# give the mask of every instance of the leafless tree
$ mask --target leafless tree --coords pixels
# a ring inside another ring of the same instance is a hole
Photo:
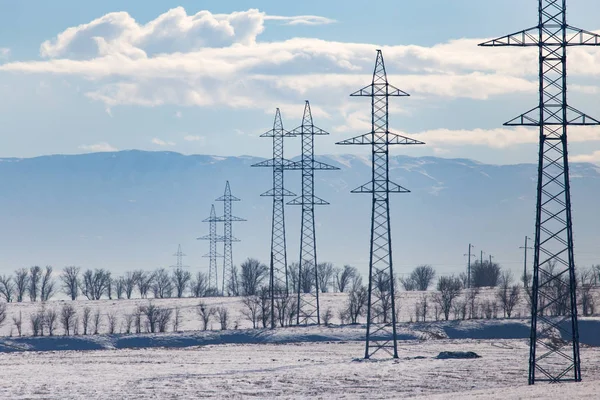
[[[317,264],[317,277],[321,293],[328,293],[329,289],[333,284],[334,268],[333,264],[329,262],[325,262]]]
[[[17,318],[16,314],[15,316],[14,314],[12,318],[13,319],[13,323],[15,326],[17,330],[19,337],[23,336],[22,335],[22,314],[20,310]]]
[[[173,287],[171,279],[167,270],[163,268],[159,268],[154,274],[154,278],[153,282],[152,287],[153,294],[155,298],[168,298],[172,297]]]
[[[115,281],[116,280],[109,276],[107,283],[105,292],[108,298],[111,300],[113,299],[113,290]]]
[[[425,322],[428,314],[428,306],[429,308],[428,300],[429,296],[426,294],[422,294],[420,300],[418,300],[415,304],[415,316],[417,321],[420,321]]]
[[[178,332],[181,321],[181,311],[180,307],[176,306],[174,310],[175,311],[173,319],[173,330],[174,332]]]
[[[133,292],[137,282],[137,275],[135,272],[127,271],[123,277],[124,291],[127,299],[131,299]]]
[[[25,267],[16,271],[15,272],[15,280],[17,299],[18,302],[22,302],[29,285],[30,276],[29,278],[29,272]]]
[[[578,299],[580,299],[581,308],[584,316],[588,316],[593,314],[595,309],[595,302],[594,298],[592,294],[592,290],[594,283],[594,277],[593,270],[587,270],[582,273],[580,277],[581,281],[577,288],[579,292]]]
[[[10,275],[2,275],[0,278],[0,293],[4,298],[7,303],[13,302],[13,296],[15,292],[15,285]]]
[[[172,309],[168,308],[159,308],[159,311],[157,317],[157,325],[158,331],[162,333],[166,332],[172,317]]]
[[[263,286],[259,291],[258,298],[260,302],[260,318],[263,328],[267,328],[270,320],[271,303],[270,302],[270,292],[268,286]],[[283,297],[287,297],[285,296],[278,296],[278,298]],[[275,311],[278,308],[275,306]]]
[[[30,314],[31,331],[32,331],[33,336],[43,336],[43,326],[45,321],[44,320],[45,313],[42,311],[37,311]]]
[[[242,298],[242,303],[244,307],[241,312],[244,317],[249,320],[252,324],[254,329],[256,329],[260,318],[260,311],[261,313],[260,304],[260,298],[257,296],[246,296]]]
[[[321,320],[322,320],[324,325],[327,326],[329,326],[333,317],[333,312],[331,307],[328,307],[325,311],[321,316]]]
[[[7,307],[6,303],[0,303],[0,326],[4,323],[7,317]]]
[[[206,296],[208,281],[206,274],[202,272],[197,272],[196,277],[192,281],[190,285],[192,294],[192,296],[198,298]]]
[[[84,295],[90,300],[98,300],[104,295],[107,290],[111,280],[111,273],[103,269],[97,269],[93,271],[89,269],[85,271],[84,270],[81,290]]]
[[[504,316],[510,318],[513,310],[520,298],[520,286],[516,285],[512,286],[511,285],[514,279],[511,271],[507,270],[502,272],[500,279],[500,284],[497,289],[496,296],[503,310]]]
[[[102,315],[99,308],[97,308],[93,316],[92,320],[92,324],[94,335],[98,335],[101,325],[102,319]]]
[[[109,312],[107,315],[108,329],[108,333],[110,334],[114,334],[118,323],[118,315],[114,312]]]
[[[71,300],[76,300],[78,296],[79,292],[79,287],[80,283],[79,280],[80,268],[73,266],[69,266],[64,268],[60,276],[60,279],[62,283],[62,287],[65,294],[71,298]]]
[[[79,335],[79,318],[80,317],[76,316],[75,317],[73,320],[73,331],[72,329],[73,335]]]
[[[465,294],[468,307],[468,313],[469,319],[472,319],[477,318],[477,305],[476,300],[480,289],[476,287],[472,287],[468,289],[467,289]]]
[[[53,268],[50,266],[46,266],[46,268],[41,281],[40,292],[40,300],[44,302],[48,301],[55,293],[55,283],[52,277]]]
[[[141,306],[136,307],[135,311],[134,312],[134,324],[136,333],[141,333],[142,329],[142,319],[144,308],[144,306],[139,305]]]
[[[263,281],[268,275],[268,269],[266,265],[257,260],[252,258],[247,258],[241,265],[240,283],[243,295],[248,296],[255,296],[257,293],[259,288]]]
[[[356,268],[349,265],[345,265],[343,269],[336,274],[335,280],[337,288],[337,291],[341,293],[345,292],[350,289],[351,281],[357,276],[359,276],[358,270]]]
[[[53,337],[58,318],[58,314],[55,309],[51,308],[49,308],[45,311],[44,316],[44,324],[48,329],[48,334]]]
[[[131,334],[131,328],[134,321],[134,314],[127,313],[124,316],[122,324],[123,326],[122,332],[123,331],[127,334]]]
[[[292,296],[287,296],[288,305],[286,309],[286,315],[287,319],[286,323],[289,327],[290,326],[296,323],[297,319],[297,315],[298,307],[297,298]]]
[[[233,265],[231,269],[229,282],[226,282],[226,291],[229,296],[239,296],[240,290],[238,270],[237,266]]]
[[[125,281],[123,277],[119,277],[114,280],[115,289],[115,293],[117,297],[117,299],[123,299],[123,295],[125,291]]]
[[[87,335],[89,332],[89,328],[88,330],[91,320],[91,311],[90,307],[85,306],[83,310],[82,320],[83,330],[83,335]]]
[[[376,299],[373,303],[375,304],[373,308],[374,314],[372,317],[376,317],[383,323],[391,322],[392,315],[395,311],[392,306],[392,298],[395,294],[393,291],[392,283],[388,272],[380,271],[374,277],[374,281],[372,291],[372,296]]]
[[[295,301],[295,296],[292,295],[288,296],[279,296],[275,298],[274,308],[276,320],[282,328],[283,327],[289,324],[290,313],[294,313],[294,316],[297,310],[291,310],[291,308],[297,308],[297,304]],[[265,310],[265,303],[270,304],[270,298],[265,301],[264,298],[261,301],[261,305],[263,309],[267,312],[267,324],[270,317],[270,308],[268,305]]]
[[[298,289],[299,277],[299,265],[296,261],[292,263],[288,264],[288,269],[287,273],[288,279],[289,291],[292,293],[297,293]]]
[[[213,308],[209,308],[204,302],[200,302],[197,306],[196,309],[197,313],[201,319],[202,323],[202,328],[205,332],[208,328],[209,322],[210,322],[210,318],[214,315],[215,311]]]
[[[367,307],[368,299],[368,293],[367,288],[363,286],[355,287],[349,292],[346,308],[346,314],[349,318],[352,324],[357,324],[359,317],[364,315],[365,309]]]
[[[66,336],[70,335],[73,328],[74,319],[76,318],[77,314],[75,309],[73,305],[69,303],[64,303],[61,309],[60,322]]]
[[[41,267],[37,266],[31,266],[30,269],[30,273],[28,293],[29,293],[30,301],[35,302],[37,301],[39,293],[41,276],[42,276],[42,271]]]
[[[300,276],[299,280],[300,288],[303,293],[310,293],[317,282],[316,281],[315,270],[313,265],[308,263],[304,263],[301,267],[299,275]]]
[[[455,300],[460,296],[462,285],[460,279],[454,276],[441,276],[438,281],[437,288],[438,292],[434,294],[434,302],[437,304],[444,315],[445,320],[449,319],[451,309]]]
[[[176,267],[173,271],[172,281],[174,286],[175,286],[175,290],[177,298],[182,298],[191,280],[192,276],[190,272],[181,267]]]
[[[400,283],[405,291],[413,291],[417,290],[417,286],[415,281],[413,280],[411,276],[407,276],[409,277],[402,277],[399,279]]]
[[[216,314],[218,319],[219,319],[221,330],[226,330],[228,329],[229,317],[228,311],[226,307],[218,307],[216,310]]]
[[[142,306],[141,311],[145,315],[147,324],[147,329],[150,333],[154,333],[157,331],[159,318],[160,317],[161,309],[150,301],[147,306]]]
[[[495,287],[498,285],[501,271],[499,264],[487,261],[484,261],[482,264],[478,259],[475,262],[471,264],[471,285],[477,287]]]
[[[152,286],[152,283],[154,279],[154,275],[148,272],[140,270],[136,274],[136,281],[141,298],[146,299],[148,292]]]
[[[423,291],[427,291],[433,281],[435,277],[435,271],[431,265],[419,265],[412,271],[411,276],[412,280],[414,281],[416,286],[416,290]]]

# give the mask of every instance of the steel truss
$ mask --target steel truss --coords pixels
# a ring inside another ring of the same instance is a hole
[[[329,133],[315,126],[313,120],[310,105],[306,100],[302,125],[288,133],[288,136],[301,136],[301,161],[291,163],[288,169],[301,170],[302,180],[302,191],[301,195],[287,204],[302,206],[300,255],[297,286],[297,324],[320,324],[319,289],[317,274],[317,254],[314,209],[315,205],[328,205],[329,203],[314,195],[314,170],[338,170],[339,168],[315,160],[314,153],[314,136],[328,135]],[[308,283],[314,279],[313,284]]]
[[[233,265],[232,244],[233,242],[237,242],[241,241],[233,236],[233,222],[241,222],[246,220],[232,215],[232,203],[241,200],[231,194],[229,180],[226,184],[224,195],[216,199],[216,201],[220,201],[224,203],[224,215],[217,218],[217,222],[222,222],[224,225],[222,242],[224,243],[222,282],[222,295],[233,295],[232,278]]]
[[[224,257],[217,252],[217,243],[222,242],[223,240],[223,236],[217,234],[217,223],[219,220],[216,216],[215,208],[212,204],[211,209],[210,217],[202,221],[209,223],[209,235],[197,238],[197,240],[209,240],[209,253],[208,253],[202,257],[209,258],[209,272],[208,291],[212,294],[217,294],[221,293],[218,282],[218,273],[217,258]]]
[[[371,98],[372,112],[372,128],[371,132],[337,143],[341,145],[370,145],[372,150],[372,180],[356,189],[351,193],[372,193],[372,209],[369,274],[367,324],[365,358],[369,358],[382,349],[393,357],[398,358],[397,348],[394,279],[389,202],[389,193],[410,193],[407,189],[389,180],[389,145],[416,145],[425,143],[389,132],[389,97],[401,97],[409,95],[388,83],[382,52],[378,49],[372,83],[351,95]]]
[[[260,196],[273,197],[272,225],[269,287],[271,306],[270,314],[271,328],[276,328],[276,301],[284,301],[289,296],[288,285],[287,254],[285,228],[285,211],[284,197],[289,196],[295,196],[295,194],[284,188],[284,171],[294,163],[284,158],[284,139],[287,133],[284,129],[279,108],[277,107],[273,128],[260,136],[273,139],[273,158],[253,165],[253,167],[268,167],[273,169],[273,185],[271,189]]]
[[[581,380],[576,292],[576,286],[567,141],[567,126],[572,125],[599,125],[599,121],[590,117],[570,106],[567,101],[567,48],[573,46],[600,46],[600,36],[568,25],[566,19],[566,0],[539,0],[539,18],[537,26],[480,44],[493,47],[502,46],[537,47],[539,51],[539,102],[538,106],[506,123],[505,126],[539,126],[539,149],[533,278],[529,370],[529,385],[539,381],[559,382]]]

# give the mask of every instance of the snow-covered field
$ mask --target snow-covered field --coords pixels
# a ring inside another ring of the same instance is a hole
[[[234,344],[159,349],[8,353],[0,354],[0,399],[186,399],[209,398],[303,398],[329,399],[338,398],[359,399],[363,398],[394,399],[417,396],[461,399],[572,398],[594,398],[600,382],[594,382],[600,375],[600,350],[596,348],[585,349],[583,364],[584,383],[557,385],[540,384],[530,387],[526,386],[528,345],[525,340],[430,340],[400,342],[398,360],[363,361],[358,358],[364,349],[361,342],[328,342],[260,345]],[[451,360],[435,359],[441,351],[473,351],[480,355],[479,359]]]

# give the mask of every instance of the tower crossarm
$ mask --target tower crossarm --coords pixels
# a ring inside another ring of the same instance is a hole
[[[409,138],[408,137],[390,132],[385,133],[381,135],[373,132],[361,135],[342,141],[335,143],[341,145],[370,145],[375,144],[398,145],[421,145],[426,143],[421,141]],[[375,137],[378,136],[383,136],[381,137]]]
[[[563,35],[562,25],[556,21],[550,19],[547,23],[484,42],[478,45],[485,47],[504,47],[509,46],[518,47],[561,46],[569,47],[574,46],[596,46],[600,45],[600,35],[595,33],[567,25]]]

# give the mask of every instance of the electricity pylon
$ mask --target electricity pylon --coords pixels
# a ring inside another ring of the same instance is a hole
[[[313,123],[312,115],[309,102],[306,100],[302,125],[289,132],[288,136],[301,136],[301,161],[293,162],[289,169],[301,170],[302,180],[302,194],[287,204],[302,206],[300,255],[297,285],[297,325],[314,323],[320,324],[320,316],[317,253],[314,211],[315,205],[328,205],[329,203],[314,195],[314,170],[338,170],[339,168],[314,160],[314,136],[328,135],[329,133],[317,127]]]
[[[272,329],[276,326],[275,301],[288,297],[287,254],[286,243],[284,201],[285,196],[295,196],[295,194],[284,188],[284,171],[294,163],[284,158],[284,139],[286,135],[283,125],[279,108],[277,107],[273,128],[260,136],[273,139],[273,158],[253,165],[253,167],[268,167],[273,169],[273,185],[271,189],[260,196],[268,196],[273,198],[272,224],[269,289],[271,305],[270,316]]]
[[[566,0],[539,0],[539,15],[538,24],[531,28],[479,44],[492,47],[509,46],[539,48],[539,102],[536,107],[506,123],[505,126],[539,126],[539,150],[534,253],[529,370],[529,385],[539,381],[581,381],[576,292],[576,281],[573,242],[572,216],[567,145],[567,127],[571,125],[598,125],[600,122],[573,108],[567,103],[567,48],[574,46],[600,46],[600,35],[567,25],[566,17],[567,11]],[[541,377],[535,375],[539,372]]]
[[[217,251],[217,243],[222,242],[223,240],[223,236],[217,234],[217,229],[216,225],[219,220],[216,216],[215,208],[212,204],[211,209],[210,217],[202,221],[209,223],[209,235],[197,238],[197,240],[208,240],[210,244],[208,253],[202,257],[209,258],[209,272],[208,291],[213,294],[218,294],[219,292],[217,258],[222,257]]]
[[[231,289],[233,288],[228,287],[232,281],[233,262],[232,247],[232,242],[239,242],[240,240],[234,237],[232,232],[233,222],[241,222],[246,220],[232,215],[232,203],[235,201],[240,201],[240,199],[232,195],[230,189],[229,180],[226,184],[224,195],[216,199],[216,201],[220,201],[224,203],[224,213],[222,217],[217,218],[217,222],[223,222],[224,225],[222,242],[224,243],[223,262],[223,270],[222,275],[223,279],[222,284],[222,292],[224,296],[226,294],[231,295]]]
[[[372,180],[356,189],[351,193],[372,193],[372,207],[369,276],[366,343],[365,358],[369,358],[380,350],[384,350],[394,358],[398,358],[396,328],[394,274],[393,267],[389,197],[389,193],[409,193],[409,190],[389,180],[389,145],[416,145],[425,143],[389,132],[389,97],[410,96],[388,83],[382,52],[378,49],[372,83],[351,95],[371,98],[372,112],[372,128],[371,132],[337,143],[343,145],[370,145],[372,150]]]

